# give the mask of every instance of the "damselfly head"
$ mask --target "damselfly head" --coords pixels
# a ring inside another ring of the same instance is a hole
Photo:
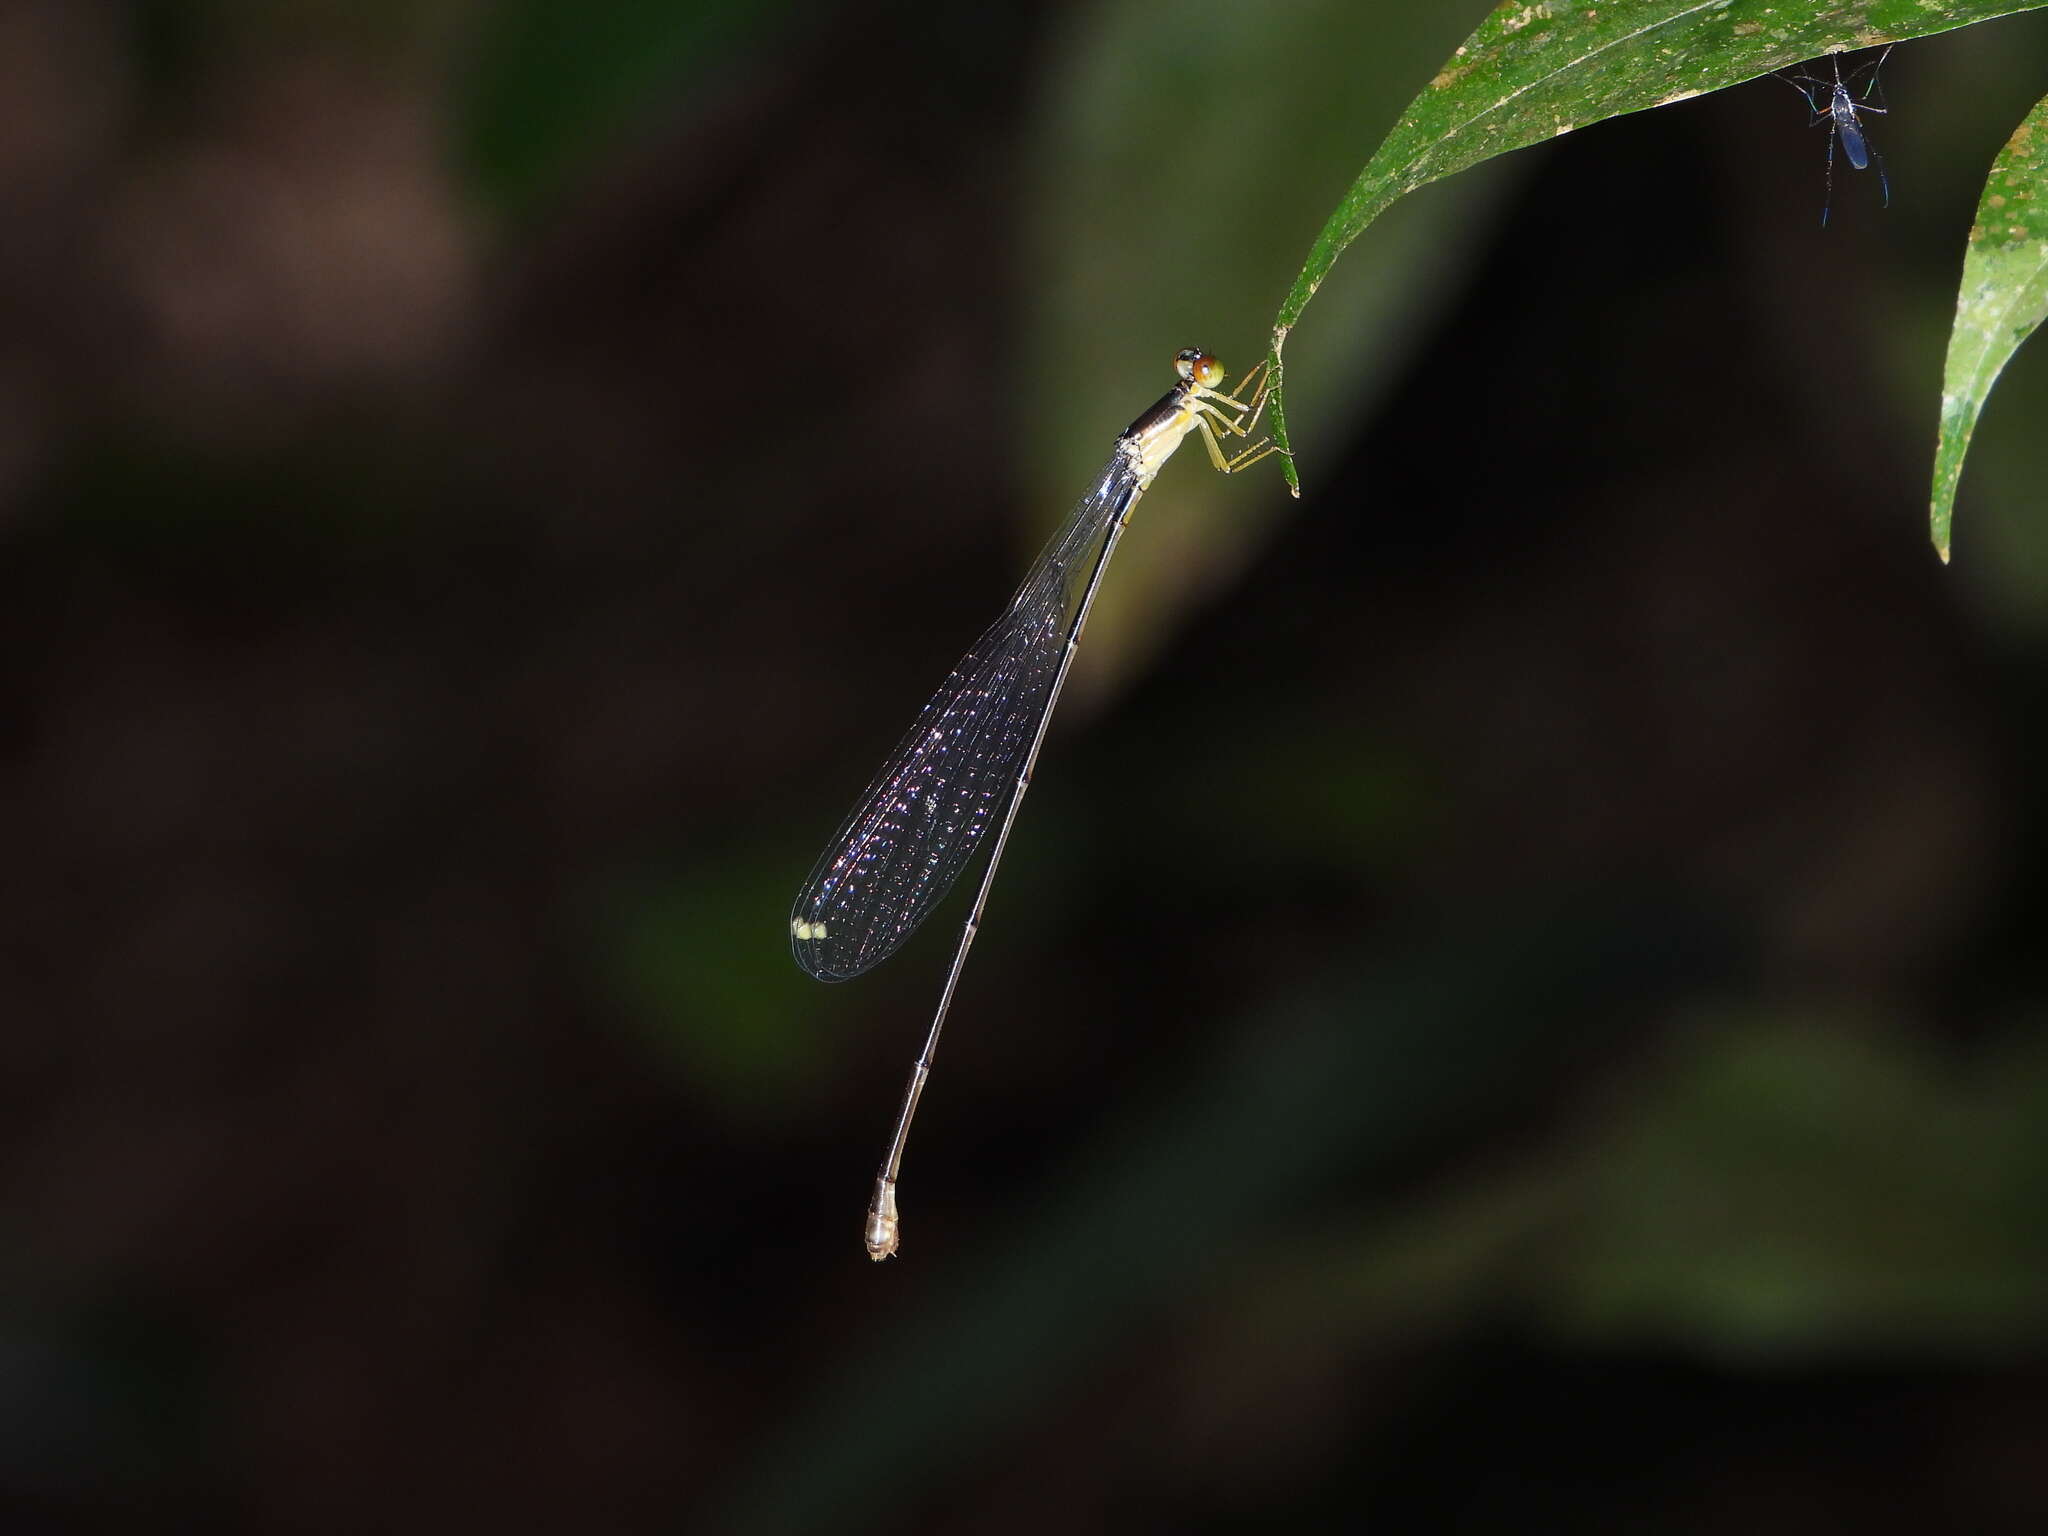
[[[1205,388],[1219,388],[1226,374],[1223,366],[1215,357],[1204,350],[1191,348],[1180,351],[1175,358],[1175,369],[1183,381],[1191,381]]]

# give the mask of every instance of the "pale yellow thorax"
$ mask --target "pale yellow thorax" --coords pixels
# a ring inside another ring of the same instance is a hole
[[[1158,471],[1191,434],[1201,430],[1214,439],[1208,420],[1212,417],[1231,427],[1237,417],[1211,401],[1220,401],[1242,414],[1244,407],[1231,397],[1198,385],[1187,390],[1174,410],[1147,425],[1128,441],[1128,451],[1141,491],[1148,489]]]

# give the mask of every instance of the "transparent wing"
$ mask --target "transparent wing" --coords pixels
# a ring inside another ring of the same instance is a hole
[[[1004,814],[1052,693],[1071,628],[1112,528],[1125,515],[1139,488],[1121,447],[1030,568],[1007,608],[940,686],[834,837],[796,899],[791,916],[792,951],[801,968],[822,980],[842,980],[858,975],[898,949],[940,901]]]
[[[1859,127],[1851,120],[1839,123],[1839,131],[1844,153],[1853,169],[1862,170],[1868,167],[1870,159],[1865,138]]]

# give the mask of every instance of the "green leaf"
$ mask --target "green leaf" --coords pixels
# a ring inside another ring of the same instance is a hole
[[[2034,107],[1995,159],[1970,232],[1944,373],[1944,388],[1931,500],[1931,540],[1944,563],[1950,558],[1953,501],[1960,472],[1983,402],[2009,358],[2048,314],[2048,200],[2041,196],[2048,188],[2048,97]]]
[[[1275,319],[1269,359],[1277,381],[1286,338],[1338,257],[1387,207],[1408,192],[1499,155],[1611,117],[1698,96],[1819,55],[1927,35],[2041,6],[2046,0],[1874,0],[1870,3],[1788,5],[1782,0],[1587,0],[1530,4],[1508,0],[1495,9],[1413,101],[1364,167],[1326,223]],[[1284,403],[1276,386],[1270,419],[1276,442],[1288,446]]]

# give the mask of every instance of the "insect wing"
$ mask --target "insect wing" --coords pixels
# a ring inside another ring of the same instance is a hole
[[[1058,678],[1072,625],[1112,529],[1126,513],[1139,488],[1121,447],[1036,560],[1004,612],[953,670],[888,759],[815,866],[791,910],[791,944],[796,963],[819,980],[843,980],[859,975],[898,949],[941,900],[1005,813]]]
[[[1862,170],[1868,167],[1870,160],[1867,144],[1861,129],[1852,119],[1839,121],[1838,126],[1843,152],[1853,169]]]

